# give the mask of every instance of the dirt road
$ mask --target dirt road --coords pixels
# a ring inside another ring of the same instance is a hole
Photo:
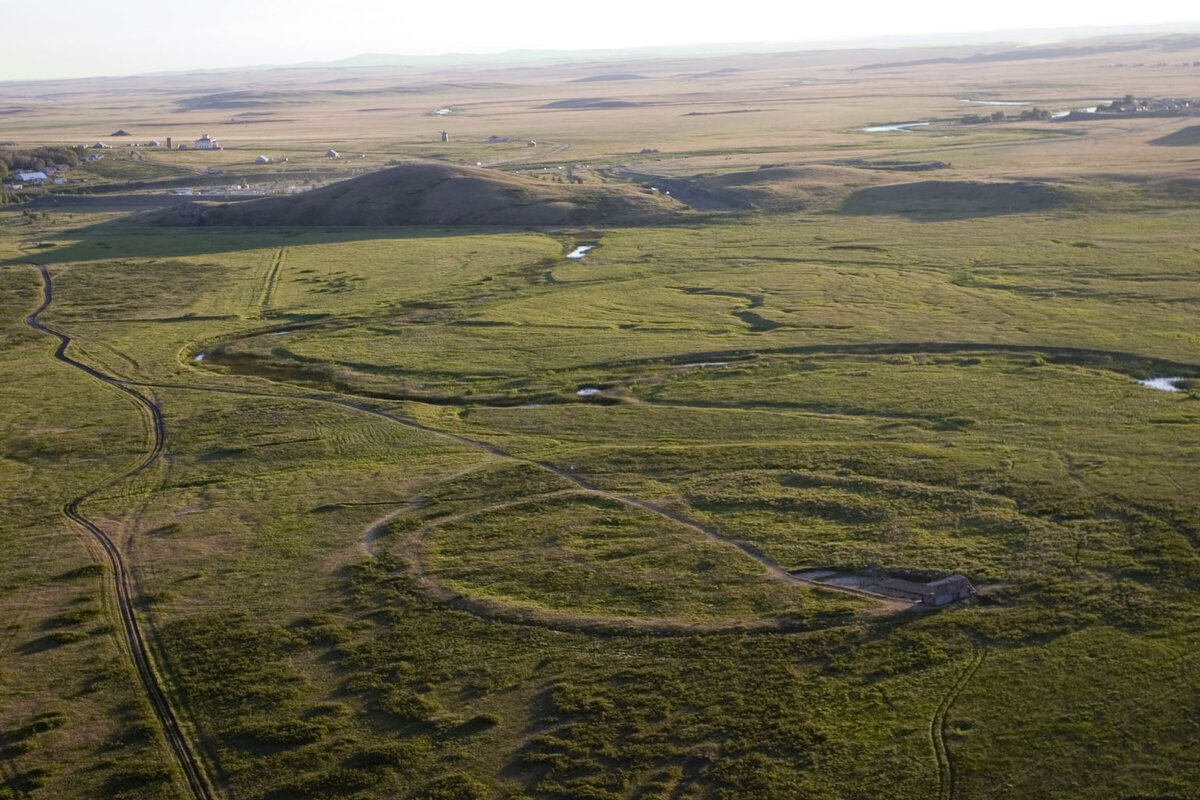
[[[104,554],[112,574],[121,633],[145,694],[153,709],[191,795],[197,800],[214,800],[217,796],[210,785],[155,670],[151,651],[134,611],[131,583],[120,549],[104,531],[80,511],[80,506],[95,494],[141,473],[157,461],[163,452],[166,433],[161,411],[156,404],[140,392],[70,357],[66,352],[71,342],[70,337],[39,322],[38,318],[53,302],[52,276],[44,265],[38,265],[43,284],[43,303],[24,320],[30,328],[50,336],[59,341],[53,358],[81,371],[131,398],[150,419],[152,433],[149,453],[132,468],[68,502],[63,509],[64,515],[88,532]]]

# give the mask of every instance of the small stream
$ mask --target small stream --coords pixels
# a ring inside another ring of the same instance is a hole
[[[886,132],[910,132],[915,128],[929,126],[931,122],[910,122],[906,123],[894,123],[886,125],[865,127],[860,129],[863,132],[873,133]]]
[[[1153,389],[1170,392],[1180,392],[1184,390],[1175,384],[1186,379],[1185,378],[1176,376],[1177,377],[1161,377],[1137,380],[1137,383]]]

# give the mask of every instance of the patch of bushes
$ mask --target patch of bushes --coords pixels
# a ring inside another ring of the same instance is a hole
[[[17,742],[26,740],[38,734],[63,727],[71,721],[69,715],[59,710],[53,710],[38,714],[28,722],[6,733],[5,738],[10,741]]]
[[[379,701],[379,708],[387,713],[408,721],[424,722],[431,720],[442,708],[433,697],[416,694],[400,687],[393,687],[382,694]]]
[[[280,746],[295,746],[319,741],[327,732],[327,727],[322,723],[300,719],[255,719],[243,721],[228,732],[232,739],[239,740],[248,745],[258,744]]]
[[[486,800],[489,795],[488,787],[473,777],[465,773],[457,772],[437,778],[424,786],[416,796],[420,800]]]
[[[136,796],[145,790],[173,781],[173,775],[169,768],[162,764],[139,763],[121,767],[106,778],[102,785],[103,796],[115,800],[126,797]]]

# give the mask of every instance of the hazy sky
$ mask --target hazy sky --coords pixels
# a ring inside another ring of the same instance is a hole
[[[1200,4],[1194,0],[1144,0],[1116,3],[1069,0],[916,0],[832,2],[767,2],[760,0],[669,2],[650,0],[603,0],[593,3],[564,0],[354,0],[350,2],[323,0],[126,0],[119,3],[61,0],[45,4],[31,0],[3,0],[5,40],[0,49],[0,80],[86,76],[339,59],[367,52],[424,55],[452,52],[497,52],[516,49],[585,49],[732,42],[813,42],[892,35],[1085,26],[1122,26],[1189,23],[1200,29]]]

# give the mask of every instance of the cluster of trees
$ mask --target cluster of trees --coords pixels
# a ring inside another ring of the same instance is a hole
[[[54,146],[47,146],[28,150],[20,150],[0,149],[0,178],[6,178],[18,170],[40,171],[47,166],[66,164],[71,167],[78,165],[85,152],[84,147]]]
[[[1052,116],[1051,112],[1045,109],[1034,107],[1034,108],[1025,110],[1020,113],[1019,119],[1024,120],[1049,120]]]
[[[1146,101],[1139,101],[1133,94],[1126,94],[1123,99],[1115,100],[1110,104],[1098,107],[1099,111],[1117,112],[1147,105]]]
[[[998,110],[989,115],[967,114],[960,119],[960,124],[978,124],[992,122],[1004,122],[1007,118],[1003,111]],[[1024,121],[1050,120],[1052,116],[1051,111],[1035,107],[1024,110],[1019,114],[1018,119]]]
[[[1003,122],[1006,118],[1004,112],[999,110],[989,115],[967,114],[960,119],[960,124],[977,124],[991,122]]]

